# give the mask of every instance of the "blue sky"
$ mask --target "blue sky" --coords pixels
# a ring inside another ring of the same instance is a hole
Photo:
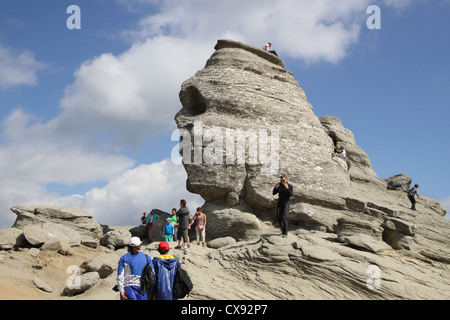
[[[170,139],[175,126],[173,119],[180,107],[178,93],[182,82],[195,74],[212,54],[217,39],[230,38],[259,46],[270,40],[307,95],[318,117],[336,115],[354,134],[357,142],[371,158],[373,168],[381,179],[404,172],[421,185],[421,194],[437,199],[450,209],[449,168],[450,152],[448,147],[450,104],[450,0],[404,0],[288,1],[248,0],[244,1],[168,0],[51,0],[35,1],[15,0],[0,2],[0,228],[10,227],[16,218],[8,209],[15,205],[52,204],[79,207],[93,213],[98,222],[106,224],[136,224],[141,213],[155,207],[168,210],[177,206],[179,198],[186,198],[192,208],[201,205],[203,199],[184,190],[186,175],[183,168],[170,162],[171,151],[177,144]],[[368,7],[374,4],[381,8],[381,30],[369,30],[366,26]],[[68,30],[66,20],[71,16],[65,12],[71,4],[81,8],[81,30]]]

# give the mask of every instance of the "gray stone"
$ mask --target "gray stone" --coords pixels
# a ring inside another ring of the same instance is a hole
[[[387,183],[387,189],[390,190],[398,190],[406,192],[410,189],[412,181],[411,177],[408,176],[403,174],[399,174],[382,180]]]
[[[23,246],[26,242],[23,234],[23,230],[18,229],[14,228],[10,228],[6,229],[0,230],[0,250],[11,250],[17,247]]]
[[[112,230],[108,232],[100,239],[100,244],[104,246],[105,246],[111,245],[117,248],[123,247],[128,245],[131,238],[132,237],[130,232],[126,230]]]
[[[63,291],[63,295],[75,295],[83,293],[91,288],[97,284],[100,279],[99,272],[89,272],[81,275],[77,274],[73,275],[66,285]]]
[[[235,244],[236,242],[236,240],[234,238],[230,237],[225,237],[223,238],[219,238],[212,240],[207,243],[207,245],[209,248],[218,249],[226,246]]]
[[[94,221],[92,215],[82,210],[70,208],[51,206],[17,206],[11,208],[11,211],[17,215],[16,221],[14,223],[13,227],[23,230],[26,226],[33,225],[40,225],[48,223],[54,225],[62,225],[66,228],[72,229],[77,232],[80,236],[90,238],[99,239],[103,232],[102,227]],[[65,239],[68,243],[73,244]],[[78,242],[78,236],[76,241]]]
[[[33,284],[39,289],[45,292],[49,293],[53,292],[53,288],[41,280],[35,277],[33,280]]]
[[[116,256],[114,255],[109,254],[105,253],[98,256],[91,261],[86,264],[85,268],[87,272],[98,272],[99,275],[101,279],[103,279],[107,277],[114,272],[117,268],[118,264],[118,260]]]

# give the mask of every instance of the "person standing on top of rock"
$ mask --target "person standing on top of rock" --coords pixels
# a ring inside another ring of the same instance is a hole
[[[416,185],[408,191],[408,197],[412,205],[411,210],[417,211],[416,210],[415,206],[416,202],[415,197],[416,196],[416,194],[419,199],[420,197],[417,191],[417,190],[419,187],[419,185],[418,184],[414,184]]]
[[[288,216],[290,203],[290,199],[293,195],[293,186],[287,182],[287,178],[286,175],[281,175],[279,184],[278,182],[273,190],[273,195],[279,194],[279,198],[277,206],[277,220],[281,228],[283,237],[287,237],[288,233]]]
[[[270,52],[269,50],[272,45],[269,41],[268,43],[264,45],[263,50],[267,52],[271,53],[277,56],[278,56],[276,52],[276,51],[271,50]]]

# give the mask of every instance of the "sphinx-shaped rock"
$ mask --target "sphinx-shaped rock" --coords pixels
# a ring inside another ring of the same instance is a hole
[[[205,68],[183,84],[180,94],[183,109],[176,115],[176,121],[182,133],[181,151],[184,164],[189,176],[187,184],[189,191],[200,194],[206,201],[222,201],[233,207],[244,201],[253,208],[266,209],[274,207],[274,203],[271,191],[281,172],[287,174],[296,189],[321,189],[334,192],[347,186],[350,181],[348,173],[343,170],[338,170],[338,165],[332,160],[333,142],[319,120],[314,114],[313,109],[306,96],[290,72],[286,71],[274,56],[259,49],[237,42],[220,40],[213,55],[207,63]]]
[[[279,58],[252,46],[229,40],[219,40],[215,52],[207,62],[205,68],[183,83],[179,96],[183,106],[175,118],[181,137],[179,147],[188,176],[187,189],[207,200],[203,208],[208,218],[207,239],[230,236],[239,241],[253,239],[258,236],[276,231],[275,209],[278,198],[271,193],[281,174],[286,174],[294,189],[289,216],[289,231],[304,228],[337,234],[340,241],[353,247],[378,253],[390,248],[412,251],[432,260],[448,261],[450,252],[447,248],[450,240],[445,228],[449,222],[441,217],[447,214],[440,203],[425,197],[420,197],[420,215],[410,211],[404,188],[392,187],[391,179],[381,180],[374,171],[369,157],[357,144],[353,133],[344,127],[337,117],[328,116],[318,119],[304,92]],[[335,148],[342,146],[347,150],[347,158],[341,163],[333,159]]]

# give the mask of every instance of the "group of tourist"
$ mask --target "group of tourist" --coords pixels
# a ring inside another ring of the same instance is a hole
[[[173,208],[170,217],[166,218],[165,224],[163,230],[163,235],[166,242],[178,241],[178,245],[174,248],[183,250],[190,247],[190,240],[188,232],[191,227],[195,226],[197,244],[199,246],[201,242],[203,247],[205,247],[206,241],[206,216],[200,207],[196,209],[196,212],[192,217],[186,204],[186,200],[182,199],[180,202],[180,210]],[[158,212],[154,208],[148,215],[144,212],[140,222],[147,225],[147,233],[151,230],[159,218]]]

